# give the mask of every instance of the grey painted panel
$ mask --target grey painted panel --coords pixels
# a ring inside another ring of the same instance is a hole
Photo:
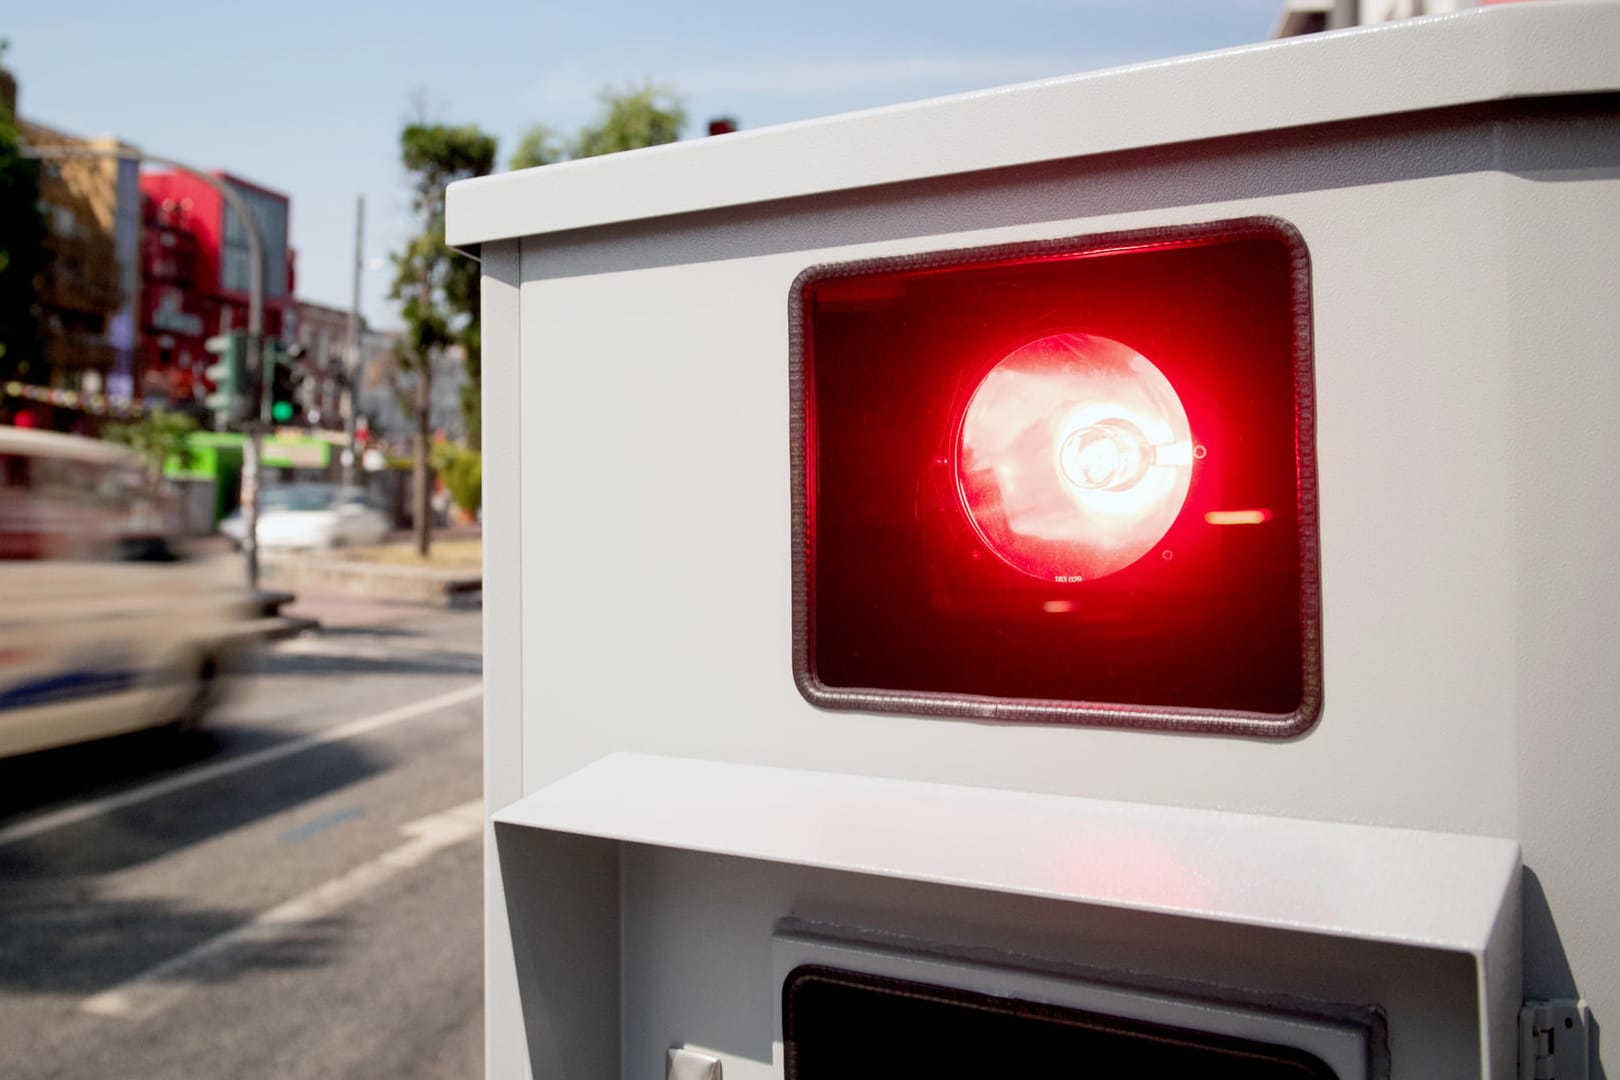
[[[527,334],[486,348],[490,395],[521,418],[521,466],[496,477],[523,541],[490,547],[490,585],[522,600],[490,665],[491,695],[524,691],[489,730],[492,767],[530,792],[613,751],[627,750],[1048,794],[1502,837],[1524,846],[1524,988],[1529,995],[1585,995],[1599,1023],[1620,1004],[1613,900],[1620,871],[1616,714],[1620,451],[1611,414],[1620,391],[1612,344],[1620,338],[1620,126],[1612,97],[1432,111],[1176,147],[1090,156],[672,217],[652,204],[626,204],[625,223],[524,238],[519,309]],[[1325,716],[1312,734],[1283,744],[816,712],[793,691],[790,655],[786,311],[791,280],[811,263],[1193,223],[1257,214],[1282,216],[1304,235],[1313,263],[1323,579]],[[1511,1063],[1510,1017],[1494,1006],[1488,1032],[1466,1019],[1519,982],[1511,907],[1492,926],[1482,973],[1463,956],[1232,928],[1213,934],[1148,916],[900,882],[636,848],[616,894],[599,865],[591,896],[623,904],[624,1075],[649,1075],[671,1044],[717,1039],[733,1067],[771,1069],[755,1023],[769,930],[784,914],[1218,984],[1252,976],[1281,991],[1388,1005],[1397,1076],[1478,1075],[1482,1043],[1499,1069]],[[1511,68],[1530,50],[1547,74],[1567,59],[1533,32],[1475,60]],[[1567,58],[1572,80],[1593,55],[1613,59],[1606,14]],[[653,176],[676,156],[646,155],[608,169]]]
[[[527,1053],[509,1031],[501,1058],[486,1065],[490,1075],[513,1074],[526,1063],[532,1076],[556,1080],[592,1080],[619,1075],[620,1033],[620,847],[576,836],[496,826],[495,833],[505,888],[504,903],[511,930]]]
[[[488,567],[505,567],[510,580],[522,580],[522,542],[518,510],[520,505],[521,425],[517,387],[521,384],[519,297],[520,280],[519,245],[515,242],[485,246],[482,259],[481,305],[483,361],[482,435],[484,552]],[[513,752],[484,754],[484,791],[486,812],[492,812],[522,795],[522,608],[517,588],[492,588],[483,601],[483,638],[486,678],[484,701],[485,747],[510,747]],[[491,1076],[520,1076],[523,1068],[523,1039],[510,935],[493,832],[485,832],[485,1059]]]
[[[1069,158],[1475,102],[1620,89],[1613,55],[1620,36],[1620,9],[1599,3],[1511,5],[1339,34],[1319,35],[777,127],[461,182],[449,188],[447,236],[454,246],[497,240]]]

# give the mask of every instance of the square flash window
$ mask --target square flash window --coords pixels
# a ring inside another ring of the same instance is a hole
[[[792,295],[795,675],[802,693],[817,707],[1019,721],[1049,721],[1253,735],[1295,735],[1315,723],[1321,704],[1309,259],[1300,234],[1277,219],[1250,220],[816,267],[799,276]]]

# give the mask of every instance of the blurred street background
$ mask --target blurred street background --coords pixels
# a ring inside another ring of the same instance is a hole
[[[6,1077],[481,1077],[480,615],[476,608],[434,609],[341,598],[301,602],[290,609],[322,628],[253,649],[224,680],[226,695],[208,724],[190,732],[160,728],[0,761],[0,1043]]]

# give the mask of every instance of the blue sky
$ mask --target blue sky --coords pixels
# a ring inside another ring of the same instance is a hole
[[[355,195],[367,199],[367,255],[377,258],[398,247],[409,231],[403,173],[397,162],[397,131],[420,110],[436,121],[477,124],[499,137],[502,161],[528,126],[538,121],[568,133],[592,119],[602,87],[655,82],[682,96],[697,136],[710,116],[733,115],[748,128],[1263,40],[1282,0],[821,0],[791,4],[735,0],[572,0],[546,3],[296,0],[274,5],[57,1],[12,7],[0,29],[11,44],[5,63],[19,76],[21,114],[83,135],[114,134],[154,152],[208,168],[221,168],[290,194],[301,296],[344,307],[349,301]],[[367,271],[364,309],[380,326],[393,323],[385,268]]]

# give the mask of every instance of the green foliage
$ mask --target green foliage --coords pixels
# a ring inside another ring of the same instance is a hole
[[[564,139],[546,125],[535,125],[524,135],[509,162],[509,169],[518,169],[551,164],[568,159],[585,158],[673,142],[679,138],[687,123],[687,113],[677,97],[665,89],[648,84],[619,90],[607,88],[598,94],[602,108],[595,122],[579,130],[572,139]]]
[[[489,174],[495,165],[496,140],[476,127],[412,123],[401,134],[401,160],[409,175],[412,208],[421,230],[407,242],[404,252],[394,256],[395,274],[390,296],[402,301],[407,331],[406,347],[399,357],[401,369],[431,378],[431,365],[452,345],[461,345],[466,352],[468,374],[474,389],[471,412],[462,404],[470,433],[477,431],[477,382],[480,370],[478,353],[479,271],[477,262],[454,254],[444,240],[444,199],[446,186],[458,180]]]
[[[391,295],[407,302],[406,322],[412,327],[412,346],[417,352],[439,348],[451,342],[464,327],[456,325],[458,317],[476,316],[479,277],[476,263],[453,255],[444,240],[445,188],[455,181],[488,174],[493,168],[496,150],[495,139],[471,125],[457,127],[417,123],[406,126],[401,136],[401,160],[410,175],[411,206],[422,229],[394,259],[396,273]]]
[[[554,130],[544,125],[535,125],[528,130],[520,140],[517,148],[508,161],[508,169],[515,170],[552,164],[565,159],[568,155],[567,150]]]
[[[411,206],[422,228],[408,243],[404,252],[394,257],[396,273],[390,296],[406,301],[406,317],[413,350],[418,353],[441,348],[457,338],[468,315],[476,319],[479,277],[476,263],[453,255],[444,240],[445,187],[458,180],[489,174],[494,167],[496,140],[470,125],[457,127],[419,123],[406,126],[401,136],[401,160],[410,175]]]
[[[443,187],[456,179],[487,174],[492,168],[496,150],[495,140],[474,125],[453,126],[437,124],[414,123],[407,126],[401,137],[402,164],[415,176],[414,188],[417,198],[414,205],[419,211],[425,203],[437,203],[442,211]]]
[[[43,352],[36,282],[45,265],[45,223],[38,209],[40,194],[38,162],[20,155],[18,127],[8,110],[0,103],[0,379],[43,383],[48,373],[42,360]]]
[[[481,385],[470,380],[459,388],[458,401],[469,442],[481,446]]]
[[[481,452],[468,447],[451,444],[442,444],[434,450],[434,467],[442,477],[454,503],[469,514],[476,514],[481,505]]]
[[[187,414],[157,410],[136,421],[108,424],[103,430],[103,439],[129,447],[135,452],[154,479],[161,478],[166,462],[172,461],[182,470],[190,467],[193,453],[187,438],[199,428],[197,421]]]
[[[451,345],[460,345],[466,351],[470,379],[478,375],[479,265],[452,252],[445,240],[445,197],[448,184],[489,173],[494,167],[496,141],[472,125],[454,126],[411,122],[401,133],[401,161],[408,171],[412,207],[420,230],[394,258],[395,274],[390,296],[401,301],[408,334],[397,358],[399,368],[413,377],[417,434],[414,450],[415,490],[413,494],[415,545],[420,556],[429,554],[431,535],[428,507],[428,406],[435,367]]]
[[[572,157],[585,158],[674,142],[678,139],[687,121],[685,110],[676,98],[651,84],[621,91],[605,90],[598,96],[604,108],[595,124],[583,128],[574,138]]]

